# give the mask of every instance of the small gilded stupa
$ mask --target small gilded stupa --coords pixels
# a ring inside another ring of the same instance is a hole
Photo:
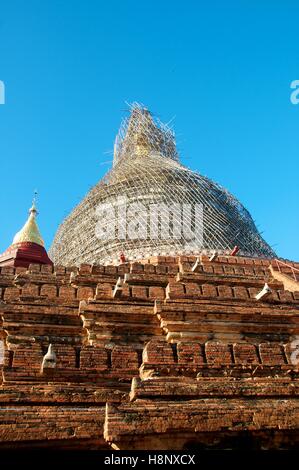
[[[155,256],[197,255],[204,250],[208,252],[231,253],[234,247],[238,247],[240,255],[258,257],[275,258],[275,253],[258,231],[250,214],[238,200],[224,188],[208,178],[184,166],[180,160],[173,131],[157,119],[142,105],[132,103],[130,117],[124,120],[115,141],[113,167],[89,192],[60,225],[49,252],[55,264],[67,266],[77,266],[81,263],[101,264],[118,263],[119,253],[124,253],[128,260],[145,259]],[[152,217],[152,210],[156,211],[156,216]]]
[[[36,207],[34,200],[32,206],[29,211],[29,216],[26,222],[20,231],[16,233],[10,246],[4,253],[0,255],[0,266],[28,267],[30,263],[35,263],[51,265],[53,264],[49,257],[45,248],[43,239],[41,235],[36,221],[36,217],[38,213]]]

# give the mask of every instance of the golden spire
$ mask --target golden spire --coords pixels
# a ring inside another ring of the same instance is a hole
[[[32,206],[29,211],[29,216],[25,224],[19,232],[15,236],[13,240],[13,244],[24,242],[30,242],[35,243],[39,245],[44,246],[44,242],[38,228],[36,221],[36,215],[38,214],[35,203],[35,196],[33,200]]]

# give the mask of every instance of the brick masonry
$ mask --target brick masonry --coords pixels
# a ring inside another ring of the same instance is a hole
[[[0,279],[0,448],[20,447],[96,448],[143,449],[186,449],[190,443],[209,444],[244,432],[261,436],[264,448],[290,447],[299,443],[299,369],[292,359],[292,341],[299,333],[299,286],[288,291],[281,279],[277,280],[270,260],[236,257],[219,257],[211,263],[203,254],[194,273],[195,257],[155,257],[135,263],[126,263],[119,266],[99,266],[83,265],[79,268],[41,265],[31,265],[27,268],[1,267]],[[55,354],[54,367],[42,366],[50,343]],[[256,300],[255,296],[263,287],[266,281],[272,292],[266,299]]]

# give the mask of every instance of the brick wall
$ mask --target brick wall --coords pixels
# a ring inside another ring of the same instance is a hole
[[[74,446],[98,439],[98,446],[106,446],[104,437],[120,446],[129,439],[132,447],[153,428],[159,442],[165,442],[162,435],[171,435],[172,426],[181,431],[191,415],[188,400],[194,400],[194,426],[187,430],[196,438],[196,430],[207,431],[228,427],[238,421],[239,430],[273,428],[294,429],[299,391],[298,365],[292,363],[290,341],[299,335],[299,293],[295,290],[290,292],[270,274],[270,260],[220,256],[212,262],[202,254],[193,270],[197,258],[193,256],[155,257],[135,263],[126,263],[119,266],[93,266],[86,264],[76,267],[30,265],[29,269],[4,267],[0,268],[0,371],[1,375],[0,446],[15,442],[33,442],[39,439],[47,446],[51,442],[75,442]],[[281,415],[271,416],[274,397],[289,400],[295,414],[291,417],[281,408]],[[255,421],[248,420],[243,411],[249,404],[243,401],[249,396],[258,399]],[[43,359],[51,343],[56,356],[55,368],[42,370]],[[272,291],[267,298],[257,301],[255,297],[267,281]],[[149,426],[135,426],[135,436],[128,422],[142,422],[148,418]],[[174,413],[171,420],[160,419],[169,405]],[[4,351],[4,359],[1,365],[1,343]],[[216,410],[214,418],[210,409]]]

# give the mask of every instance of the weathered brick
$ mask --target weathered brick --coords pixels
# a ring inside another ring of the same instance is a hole
[[[203,272],[209,273],[213,273],[214,271],[214,270],[213,266],[209,265],[203,265]]]
[[[45,296],[50,298],[57,297],[57,292],[58,290],[56,285],[50,284],[43,284],[41,287],[40,294],[41,296]]]
[[[230,275],[234,274],[234,269],[233,267],[229,265],[230,266],[224,266],[224,271],[226,274],[230,274]]]
[[[147,290],[145,286],[132,286],[132,296],[138,298],[147,298]]]
[[[143,351],[143,362],[151,364],[174,364],[174,356],[173,351],[170,344],[165,341],[161,340],[152,340],[147,343]]]
[[[266,365],[284,364],[285,362],[285,358],[282,346],[276,343],[261,343],[259,346],[259,350],[262,363]]]
[[[105,270],[105,266],[103,265],[92,265],[92,274],[97,274],[95,275],[104,274]]]
[[[293,302],[294,300],[294,299],[291,292],[287,291],[278,290],[277,292],[279,297],[282,302]]]
[[[107,350],[103,347],[93,346],[83,346],[80,353],[80,369],[86,370],[103,371],[108,370],[108,354]]]
[[[149,298],[154,299],[159,299],[163,300],[165,297],[165,290],[163,287],[155,286],[150,286],[149,289]]]
[[[245,299],[245,300],[249,299],[249,294],[247,288],[246,288],[242,286],[238,286],[233,288],[235,298],[241,299]]]
[[[86,264],[81,264],[79,268],[79,273],[80,275],[84,275],[88,274],[87,275],[92,273],[92,265],[90,264],[84,263]]]
[[[40,269],[42,273],[52,273],[53,271],[53,266],[51,265],[41,265],[41,269]]]
[[[24,346],[20,345],[16,345],[14,348],[13,362],[12,365],[15,368],[21,368],[24,375],[30,375],[30,371],[40,371],[41,368],[43,355],[41,345],[37,343],[31,343]]]
[[[37,297],[39,294],[39,286],[35,284],[27,283],[22,287],[21,291],[21,295],[23,296],[30,297]]]
[[[75,349],[74,347],[70,345],[58,344],[54,344],[53,347],[56,355],[57,361],[57,369],[66,369],[75,368],[76,366],[76,354]]]
[[[112,350],[111,361],[112,359],[112,369],[116,369],[137,370],[139,366],[138,359],[138,352],[131,346],[115,346]]]
[[[144,271],[144,265],[139,263],[131,263],[130,270],[131,273],[140,273]]]
[[[186,291],[186,295],[189,296],[194,297],[198,297],[201,295],[201,291],[200,286],[196,283],[188,283],[185,285]]]
[[[260,292],[261,288],[251,287],[248,288],[249,295],[251,299],[255,299],[256,295]]]
[[[105,274],[115,274],[117,273],[117,269],[116,266],[105,266]]]
[[[31,274],[32,273],[40,272],[41,268],[41,265],[39,264],[30,264],[28,268],[28,270]]]
[[[70,286],[61,286],[59,289],[59,297],[66,300],[70,300],[75,299],[76,295],[76,289]]]
[[[213,270],[215,274],[223,274],[223,266],[221,265],[216,265],[216,263],[213,267]]]
[[[255,345],[247,343],[237,343],[233,345],[233,352],[234,360],[236,364],[255,364],[259,363],[258,357]]]
[[[102,433],[112,432],[111,442],[121,447],[128,442],[149,444],[148,435],[155,439],[166,431],[171,446],[173,429],[177,430],[176,436],[193,436],[196,428],[203,438],[207,433],[237,432],[249,429],[263,433],[263,440],[269,431],[279,429],[280,435],[270,442],[282,442],[289,429],[296,429],[299,414],[296,399],[298,392],[298,365],[291,362],[292,344],[299,333],[297,326],[298,293],[289,293],[272,280],[267,265],[263,262],[253,265],[254,259],[240,257],[230,258],[220,256],[212,263],[205,259],[206,273],[200,264],[195,272],[190,272],[197,256],[172,257],[158,256],[154,265],[145,260],[133,264],[136,273],[127,278],[119,297],[112,298],[112,290],[119,276],[122,280],[132,264],[126,263],[116,266],[89,266],[80,270],[75,267],[55,267],[54,275],[50,269],[0,269],[0,364],[1,360],[1,340],[5,343],[4,364],[0,366],[1,397],[0,422],[0,441],[17,448],[19,442],[26,447],[31,445],[35,439],[43,446],[53,445],[84,446],[89,442],[107,447]],[[53,346],[57,361],[53,374],[41,373],[41,364],[50,342]],[[250,301],[262,288],[267,281],[274,292],[264,302]],[[22,288],[27,295],[18,296]],[[169,296],[165,298],[167,281]],[[180,276],[176,275],[180,263]],[[141,366],[141,349],[144,361]],[[187,266],[184,275],[183,262]],[[279,286],[281,299],[277,295]]]
[[[155,270],[156,274],[165,274],[167,271],[167,267],[162,265],[158,265]]]
[[[85,286],[79,286],[77,290],[77,298],[80,300],[86,299],[93,298],[95,294],[94,291],[95,290],[91,287]]]
[[[219,297],[226,298],[232,298],[233,296],[233,291],[231,287],[224,285],[219,285],[218,287],[218,291]]]
[[[66,272],[66,268],[64,266],[56,265],[54,267],[54,273],[57,275],[64,275]]]
[[[201,286],[202,290],[202,295],[208,297],[217,297],[218,295],[217,290],[215,286],[211,284],[204,284]]]
[[[106,298],[112,298],[112,285],[108,283],[98,283],[96,289],[96,294],[95,298],[97,299]]]
[[[185,293],[184,286],[182,283],[178,282],[171,282],[167,285],[166,290],[166,297],[169,298],[173,299],[176,298],[181,298],[185,297]]]
[[[13,275],[15,272],[15,268],[13,267],[7,266],[3,266],[0,268],[1,270],[1,275]]]
[[[14,300],[15,299],[19,298],[20,294],[20,289],[16,287],[7,287],[5,289],[3,297],[4,301]]]
[[[155,273],[155,267],[151,264],[145,264],[144,267],[144,272],[147,273]]]

